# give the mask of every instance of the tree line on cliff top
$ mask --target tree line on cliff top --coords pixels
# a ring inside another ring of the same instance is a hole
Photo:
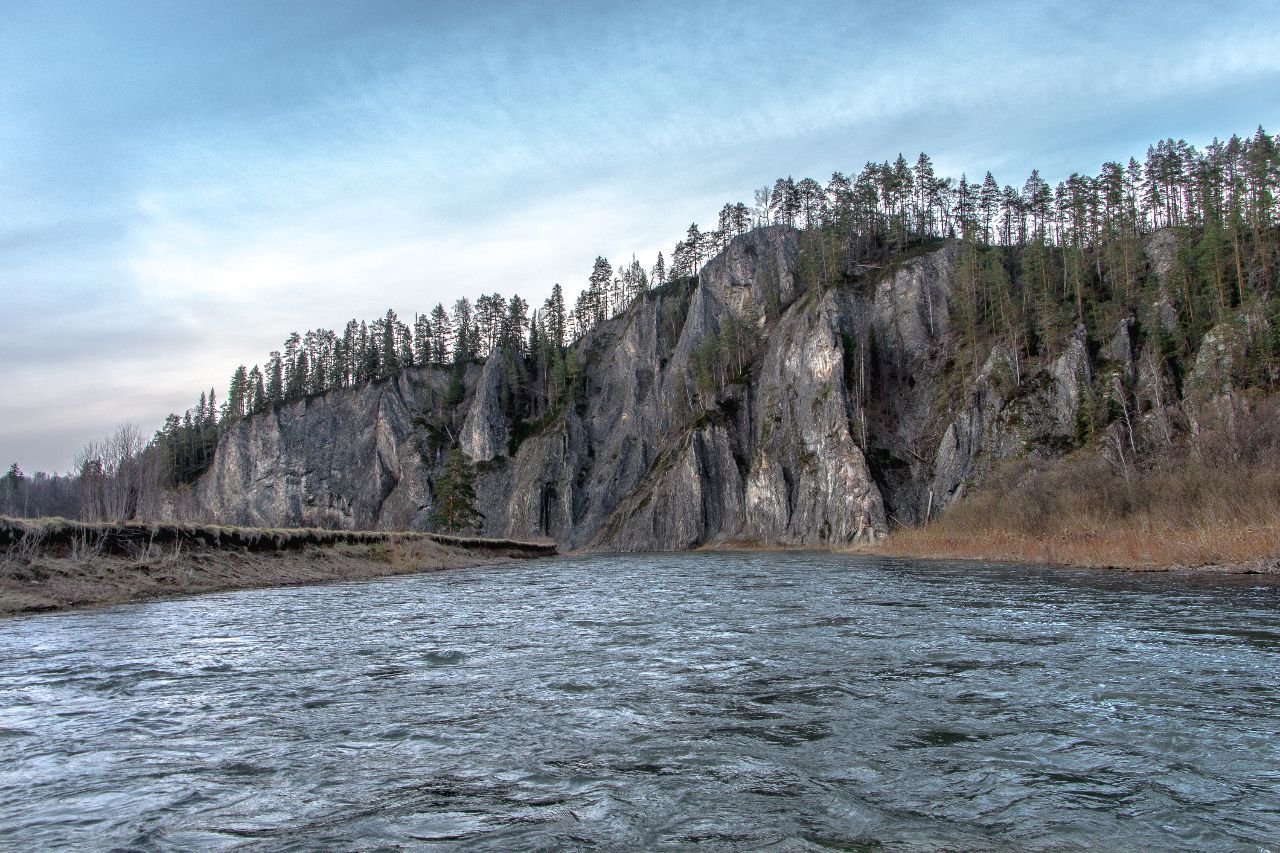
[[[516,421],[540,418],[570,398],[582,372],[571,343],[656,288],[687,281],[735,237],[754,228],[777,225],[801,229],[801,275],[822,286],[846,282],[859,264],[877,264],[948,236],[962,241],[952,298],[959,344],[976,361],[984,345],[1001,340],[1020,356],[1033,357],[1057,346],[1065,331],[1083,326],[1092,334],[1139,310],[1151,284],[1141,242],[1155,230],[1170,229],[1177,235],[1166,297],[1174,317],[1160,349],[1176,375],[1207,329],[1246,310],[1265,321],[1252,324],[1246,382],[1275,390],[1280,379],[1280,288],[1277,284],[1277,199],[1280,194],[1280,154],[1275,139],[1260,128],[1254,134],[1196,148],[1181,140],[1163,140],[1148,148],[1144,161],[1106,162],[1095,175],[1074,174],[1052,186],[1034,169],[1021,186],[1001,185],[989,171],[980,180],[936,175],[930,156],[867,163],[858,174],[833,173],[828,180],[781,178],[756,190],[752,201],[723,204],[712,230],[692,223],[667,257],[661,252],[647,268],[634,257],[618,268],[598,256],[571,309],[559,284],[538,308],[517,295],[488,294],[435,306],[405,322],[392,310],[371,322],[352,320],[342,328],[293,332],[261,364],[237,367],[222,398],[211,388],[185,414],[171,414],[149,444],[169,485],[193,481],[211,462],[219,433],[237,420],[292,400],[395,376],[406,367],[451,367],[457,395],[466,364],[501,357],[503,399]],[[0,482],[3,511],[17,512],[20,493],[35,482],[11,476]],[[78,462],[77,475],[98,470],[91,454]]]

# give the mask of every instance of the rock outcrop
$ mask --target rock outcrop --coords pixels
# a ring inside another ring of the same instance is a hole
[[[488,461],[506,453],[509,436],[509,428],[500,397],[500,360],[491,358],[484,366],[458,437],[458,444],[463,453],[476,461]]]
[[[423,529],[429,507],[433,458],[426,454],[420,422],[424,414],[441,408],[448,392],[449,376],[444,370],[425,368],[405,370],[393,378],[278,405],[265,413],[240,420],[229,427],[220,438],[214,463],[187,497],[177,500],[174,515],[206,519],[223,524],[274,527],[311,526],[344,529]],[[476,377],[481,372],[473,367],[469,374]]]
[[[467,367],[460,404],[448,369],[414,367],[390,379],[277,406],[233,425],[222,436],[213,465],[185,498],[171,497],[171,514],[242,525],[401,529],[427,527],[443,446],[454,443],[476,464],[478,500],[488,535],[518,538],[549,537],[567,549],[654,550],[745,543],[828,546],[876,541],[894,524],[917,524],[936,514],[1008,459],[1030,454],[1050,458],[1076,446],[1095,386],[1133,391],[1132,432],[1165,430],[1175,392],[1146,345],[1135,341],[1128,320],[1091,353],[1082,328],[1050,348],[1051,355],[1028,361],[1004,342],[959,367],[950,311],[952,270],[958,249],[953,241],[885,268],[851,268],[838,286],[822,286],[803,277],[799,231],[771,226],[735,238],[695,279],[659,287],[573,344],[584,376],[574,404],[531,425],[510,422],[503,403],[499,360]],[[757,343],[711,387],[697,379],[698,359],[731,322]],[[1225,350],[1211,334],[1195,370],[1196,385],[1220,392]],[[1156,241],[1152,250],[1157,275],[1170,248]]]

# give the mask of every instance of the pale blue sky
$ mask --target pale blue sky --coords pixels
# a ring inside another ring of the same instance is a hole
[[[1018,186],[1034,166],[1053,181],[1112,159],[1142,156],[1148,143],[1170,135],[1194,142],[1280,124],[1280,15],[1274,2],[1200,3],[709,3],[85,2],[5,2],[0,19],[0,357],[7,379],[0,403],[0,464],[16,460],[27,470],[67,470],[78,447],[127,420],[150,432],[212,384],[222,391],[235,365],[260,361],[292,331],[373,318],[393,307],[405,320],[437,303],[496,290],[540,303],[556,280],[576,292],[600,253],[619,263],[635,252],[647,266],[695,220],[710,227],[723,201],[750,201],[753,188],[788,174],[826,180],[834,169],[855,173],[864,162],[929,151],[941,174],[992,172]]]

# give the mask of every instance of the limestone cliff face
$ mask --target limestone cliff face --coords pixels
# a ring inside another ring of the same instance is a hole
[[[660,288],[575,343],[584,379],[574,405],[543,421],[526,437],[505,415],[497,361],[467,368],[462,402],[446,409],[451,375],[444,369],[412,368],[391,379],[280,406],[234,424],[221,438],[214,464],[185,499],[174,499],[172,513],[236,524],[394,529],[427,527],[442,443],[454,443],[476,463],[478,500],[489,536],[550,537],[568,549],[651,550],[745,543],[823,546],[875,541],[894,524],[914,524],[935,515],[1005,460],[1027,454],[1060,455],[1076,441],[1080,414],[1098,383],[1136,388],[1135,429],[1155,432],[1177,401],[1168,382],[1122,325],[1092,358],[1082,330],[1051,349],[1054,354],[1028,363],[999,343],[971,368],[959,369],[948,305],[957,247],[951,243],[884,269],[851,269],[843,285],[825,288],[802,280],[798,231],[772,226],[738,237],[692,281]],[[729,322],[752,331],[757,343],[712,386],[696,380],[698,356]],[[1212,338],[1197,369],[1198,386],[1218,388],[1223,348]]]
[[[849,425],[850,403],[845,383],[845,359],[840,333],[841,318],[837,301],[830,295],[815,294],[785,313],[770,335],[755,399],[750,470],[746,485],[746,516],[743,528],[750,538],[769,544],[849,543],[875,540],[887,530],[883,499]]]
[[[472,398],[472,404],[467,408],[458,439],[459,446],[463,453],[474,460],[486,462],[506,453],[509,436],[508,426],[500,398],[500,362],[496,359],[490,359],[483,367]]]
[[[279,405],[269,412],[236,422],[221,437],[213,464],[186,499],[177,503],[174,515],[206,518],[217,523],[256,526],[311,526],[358,529],[402,529],[423,526],[430,503],[430,467],[420,426],[422,415],[440,409],[447,394],[449,375],[444,371],[426,368],[404,371],[394,378]]]
[[[966,485],[983,480],[999,463],[1028,453],[1053,458],[1072,446],[1076,436],[1081,403],[1092,382],[1091,367],[1082,329],[1068,341],[1064,353],[1042,365],[1018,365],[1012,351],[1004,345],[993,348],[966,400],[943,434],[934,459],[934,473],[929,487],[930,503],[935,513],[963,495]],[[1027,376],[1017,375],[1025,369]]]

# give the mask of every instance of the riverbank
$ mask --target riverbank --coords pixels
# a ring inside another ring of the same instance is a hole
[[[1255,525],[1225,525],[1212,529],[1201,527],[1150,529],[1118,527],[1106,529],[1081,529],[1038,534],[988,528],[967,530],[945,519],[928,527],[896,530],[874,550],[879,553],[894,557],[1048,564],[1133,571],[1168,571],[1240,574],[1280,574],[1280,522]]]
[[[309,529],[266,529],[149,523],[93,524],[56,519],[20,520],[0,518],[0,616],[228,590],[358,580],[556,555],[555,544],[461,537],[411,532],[336,531]]]
[[[965,496],[924,527],[894,529],[879,550],[891,556],[1040,563],[1146,571],[1182,571],[1280,574],[1280,424],[1270,403],[1264,414],[1239,412],[1226,426],[1204,422],[1196,438],[1140,465],[1114,463],[1088,450],[1050,461],[1029,457],[1010,461],[996,471],[982,488]]]

